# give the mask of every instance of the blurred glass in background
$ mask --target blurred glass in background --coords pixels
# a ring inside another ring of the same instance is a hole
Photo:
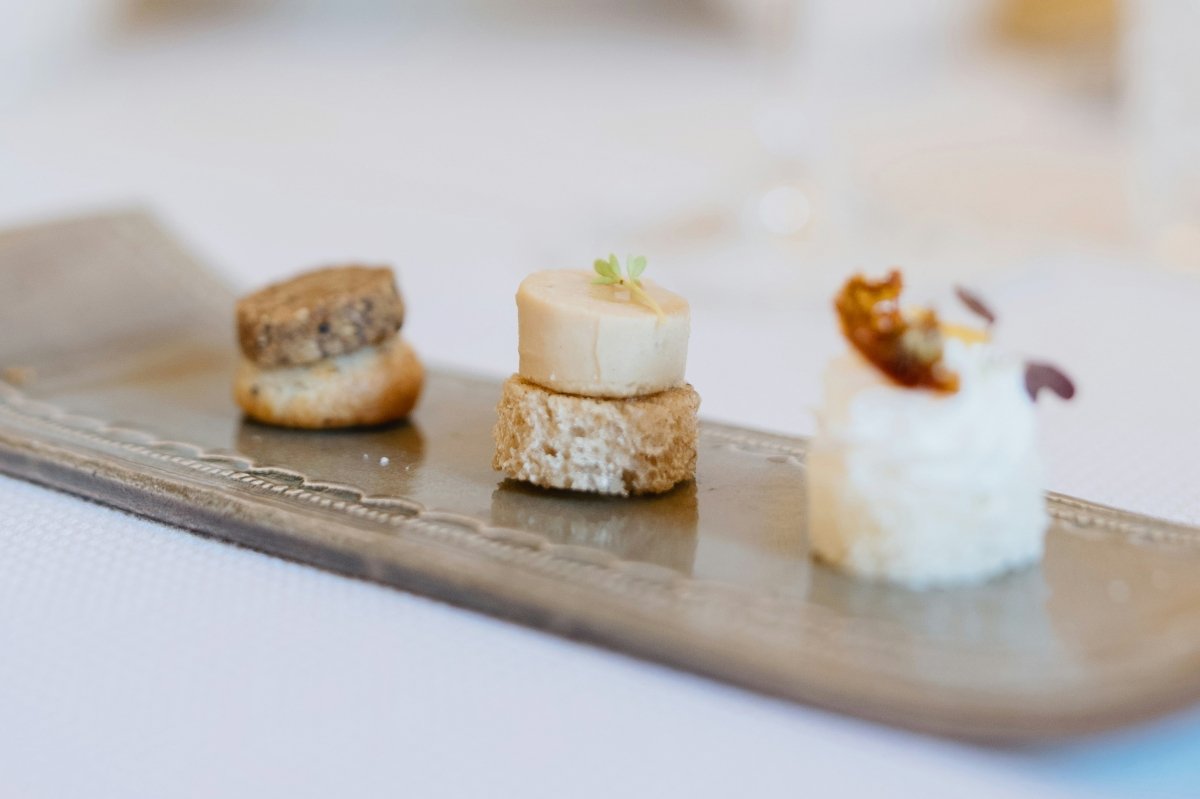
[[[702,164],[706,178],[632,198],[620,212],[593,215],[593,229],[564,234],[720,261],[736,253],[747,280],[803,284],[805,270],[904,263],[929,273],[1010,267],[1032,253],[1067,247],[1136,252],[1143,260],[1200,269],[1200,60],[1191,39],[1200,26],[1200,3],[1183,0],[664,0],[653,1],[433,0],[55,0],[39,3],[0,0],[0,104],[16,107],[87,63],[153,41],[185,41],[190,30],[247,29],[262,35],[306,21],[352,39],[355,24],[368,39],[388,30],[431,24],[472,27],[517,42],[542,39],[619,42],[631,65],[644,61],[646,87],[657,88],[670,110],[673,85],[694,93],[714,75],[696,62],[705,47],[743,89],[712,88],[725,110],[700,124],[683,112],[663,113],[622,144],[631,150],[648,141],[707,137],[720,154]],[[634,113],[596,76],[620,65],[598,63],[590,73],[572,60],[571,46],[547,53],[534,70],[553,73],[555,52],[578,93],[610,106],[614,115]]]
[[[1200,50],[1195,39],[1200,27],[1200,2],[1156,0],[1128,0],[1123,84],[1130,135],[1133,144],[1131,206],[1144,245],[1151,256],[1171,266],[1193,270],[1200,269]]]

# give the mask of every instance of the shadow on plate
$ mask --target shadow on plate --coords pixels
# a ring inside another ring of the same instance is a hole
[[[491,516],[493,524],[539,533],[557,543],[602,549],[626,560],[652,563],[691,575],[696,552],[699,515],[696,485],[692,482],[685,483],[664,494],[631,498],[609,497],[575,492],[543,489],[513,480],[504,480],[492,494]]]
[[[237,430],[234,449],[264,466],[274,466],[296,471],[311,479],[352,485],[371,495],[405,496],[425,458],[426,443],[420,428],[411,422],[401,422],[383,426],[320,431],[300,430],[274,427],[243,419]]]

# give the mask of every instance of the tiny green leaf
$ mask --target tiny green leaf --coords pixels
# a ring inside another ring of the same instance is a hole
[[[625,287],[629,292],[632,300],[647,307],[657,315],[660,321],[666,317],[663,310],[644,288],[639,276],[646,270],[647,260],[645,256],[629,256],[626,260],[625,276],[622,276],[620,262],[615,254],[610,254],[607,260],[597,259],[593,265],[597,276],[591,280],[594,285],[608,285]]]

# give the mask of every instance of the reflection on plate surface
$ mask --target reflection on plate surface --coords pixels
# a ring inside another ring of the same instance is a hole
[[[690,575],[693,571],[699,518],[696,485],[690,481],[662,495],[629,499],[613,497],[580,495],[564,491],[542,489],[506,479],[492,494],[491,520],[495,525],[524,530],[535,530],[557,543],[603,549],[623,559],[653,563]]]

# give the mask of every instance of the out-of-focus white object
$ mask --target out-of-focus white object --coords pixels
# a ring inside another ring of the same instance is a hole
[[[791,238],[801,234],[849,242],[856,238],[856,207],[862,200],[854,183],[854,163],[861,158],[846,133],[896,96],[923,84],[933,90],[946,73],[952,72],[956,56],[972,46],[986,16],[986,5],[980,0],[916,0],[899,4],[882,0],[782,2],[778,0],[755,0],[741,15],[768,56],[762,59],[769,74],[762,79],[766,92],[755,113],[754,130],[765,153],[771,158],[769,181],[754,205],[751,229]],[[820,220],[811,226],[811,205],[821,206]]]
[[[107,34],[117,14],[121,0],[48,0],[37,2],[24,2],[20,0],[0,0],[0,105],[23,95],[41,80],[86,51]]]
[[[1200,49],[1196,44],[1196,34],[1200,29],[1200,3],[1195,0],[1132,0],[1127,5],[1124,63],[1124,85],[1127,116],[1133,144],[1131,194],[1134,205],[1133,214],[1151,254],[1166,265],[1200,270]]]
[[[789,236],[798,234],[807,226],[812,216],[812,202],[803,188],[793,185],[779,185],[765,193],[758,203],[758,220],[765,229],[776,235]]]

